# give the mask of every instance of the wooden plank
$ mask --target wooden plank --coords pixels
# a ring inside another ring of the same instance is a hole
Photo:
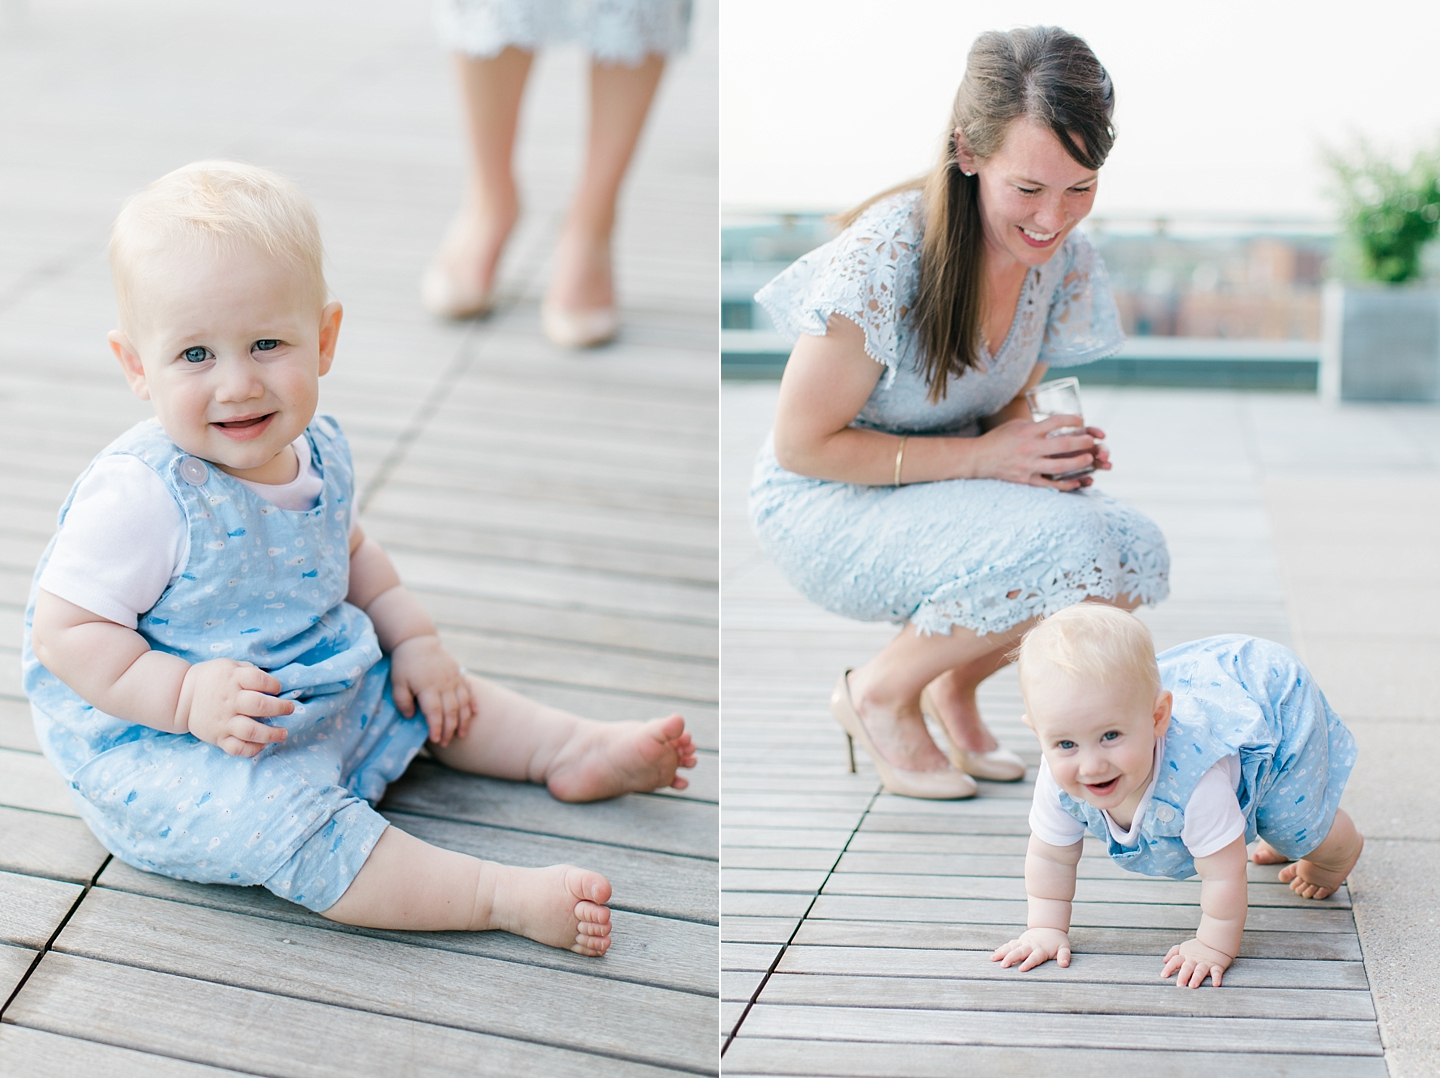
[[[109,855],[82,821],[74,817],[0,807],[0,870],[79,883],[89,883]]]
[[[721,944],[731,942],[785,944],[795,932],[799,921],[799,917],[764,916],[721,913]]]
[[[83,891],[74,884],[0,871],[0,941],[42,950]]]
[[[1069,1078],[1113,1078],[1118,1074],[1142,1074],[1150,1078],[1193,1078],[1197,1075],[1244,1075],[1248,1078],[1389,1078],[1384,1059],[1371,1056],[1282,1055],[1241,1052],[1165,1051],[1152,1048],[1129,1050],[1033,1047],[1025,1045],[990,1046],[939,1044],[907,1044],[899,1052],[893,1044],[840,1042],[752,1037],[747,1032],[732,1042],[723,1060],[726,1075],[852,1076],[856,1078],[952,1078],[956,1075],[984,1075],[999,1078],[1034,1078],[1038,1075],[1065,1075]]]
[[[1068,1047],[1148,1049],[1159,1043],[1174,1051],[1204,1051],[1222,1043],[1255,1052],[1380,1056],[1381,1048],[1375,1021],[1309,1020],[1300,1022],[1257,1018],[1184,1018],[1157,1016],[1087,1014],[1083,1015],[1028,1014],[1023,1023],[1003,1012],[884,1008],[770,1005],[762,1001],[751,1007],[745,1026],[746,1035],[846,1041],[877,1041],[904,1045],[948,1043]]]
[[[721,971],[734,970],[749,970],[764,971],[770,969],[781,952],[781,947],[771,944],[724,943],[721,948]]]
[[[955,898],[1009,898],[1025,896],[1023,875],[995,877],[969,873],[962,875],[849,873],[837,870],[825,884],[825,894]],[[1113,902],[1199,906],[1200,881],[1179,881],[1129,874],[1118,879],[1108,877],[1079,879],[1076,892],[1076,902]],[[1308,910],[1350,908],[1349,891],[1343,887],[1324,900],[1303,899],[1284,884],[1260,881],[1247,887],[1250,907],[1289,907]]]
[[[5,749],[0,749],[0,805],[76,817],[77,813],[65,783],[42,755]]]
[[[939,920],[1024,926],[1026,901],[962,899],[897,898],[822,894],[816,899],[810,917],[850,920]],[[1072,908],[1072,925],[1092,927],[1194,929],[1198,922],[1197,907],[1144,904],[1075,902]],[[1247,930],[1354,933],[1354,921],[1349,909],[1252,908],[1247,918]]]
[[[1015,970],[1003,968],[985,951],[803,945],[797,942],[786,949],[777,968],[779,972],[835,975],[961,978],[967,980],[1015,980]],[[1369,993],[1364,967],[1358,962],[1241,958],[1223,975],[1225,988],[1293,988],[1324,989]],[[1075,952],[1067,969],[1050,962],[1024,973],[1024,978],[1052,980],[1064,983],[1155,985],[1161,958],[1151,955],[1102,954]]]
[[[752,999],[767,975],[764,971],[722,971],[720,983],[720,997],[723,1002],[741,1001],[746,1002]]]
[[[38,754],[41,750],[36,735],[28,702],[14,697],[0,697],[0,749],[8,749]],[[18,648],[20,642],[17,636],[13,641],[14,646]],[[6,644],[13,643],[7,639]]]
[[[8,998],[32,966],[37,955],[37,950],[0,943],[0,1002]]]
[[[718,813],[714,805],[634,793],[610,800],[577,805],[558,802],[541,786],[461,774],[429,761],[417,760],[400,780],[390,786],[382,805],[386,810],[616,845],[712,859],[718,856]]]
[[[796,934],[796,943],[853,947],[894,947],[924,950],[973,950],[988,953],[1012,935],[1017,923],[1008,930],[996,926],[923,921],[899,922],[809,919]],[[1357,938],[1342,932],[1260,931],[1248,926],[1242,937],[1240,957],[1359,962],[1362,955]],[[1076,926],[1069,932],[1074,953],[1122,955],[1164,955],[1177,940],[1175,929]]]
[[[636,537],[608,540],[593,539],[575,540],[543,530],[523,532],[497,526],[467,525],[418,519],[368,508],[361,521],[368,535],[374,536],[387,550],[419,549],[498,561],[516,561],[598,572],[622,573],[703,583],[718,583],[714,549],[699,550],[681,546],[644,542]]]
[[[636,1061],[704,1071],[712,1065],[714,1050],[709,1034],[716,1001],[710,997],[408,945],[371,937],[228,913],[101,889],[93,890],[53,945],[60,952],[329,1004],[615,1056]],[[552,1006],[557,998],[568,1001],[563,1009]]]
[[[1028,972],[1007,978],[960,979],[937,977],[870,977],[856,974],[774,973],[765,985],[764,1002],[770,1005],[782,1004],[931,1009],[969,1011],[1004,1011],[1051,1014],[1093,1014],[1101,1004],[1106,1015],[1319,1020],[1375,1020],[1375,1011],[1368,989],[1344,990],[1313,988],[1253,988],[1232,986],[1227,977],[1221,991],[1178,990],[1172,982],[1159,981],[1159,960],[1152,963],[1148,985],[1107,982],[1103,989],[1076,976],[1068,981],[1062,976],[1028,980]]]
[[[49,953],[6,1015],[7,1021],[54,1034],[98,1040],[146,1054],[139,1061],[72,1043],[50,1049],[57,1054],[73,1052],[74,1069],[61,1073],[71,1078],[93,1057],[99,1065],[90,1073],[140,1076],[168,1071],[140,1069],[139,1062],[164,1067],[166,1056],[290,1078],[327,1078],[339,1074],[401,1075],[430,1078],[527,1073],[584,1078],[588,1075],[669,1075],[671,1070],[361,1010],[335,1006],[61,954]]]
[[[447,650],[471,672],[486,677],[502,676],[544,678],[573,686],[625,692],[651,692],[685,701],[708,703],[718,699],[718,667],[714,660],[679,657],[655,657],[641,654],[611,651],[563,642],[519,638],[506,634],[483,634],[451,628],[440,633]]]
[[[218,1078],[243,1072],[134,1051],[77,1037],[68,1037],[8,1024],[0,1027],[0,1078],[74,1078],[78,1075],[104,1075],[108,1078]]]
[[[701,923],[615,911],[611,918],[616,942],[601,964],[567,951],[537,947],[531,942],[504,932],[466,933],[420,933],[390,932],[339,925],[257,887],[241,888],[190,883],[137,870],[113,860],[100,877],[99,886],[119,891],[338,932],[350,932],[412,945],[579,973],[712,995],[717,991],[716,957],[718,933],[715,927]]]

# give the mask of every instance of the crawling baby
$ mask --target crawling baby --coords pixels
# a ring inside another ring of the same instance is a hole
[[[1029,927],[994,952],[991,959],[1027,970],[1053,958],[1068,967],[1070,918],[1084,833],[1105,841],[1111,860],[1131,871],[1180,879],[1200,875],[1202,916],[1195,937],[1169,949],[1161,976],[1177,975],[1177,985],[1198,988],[1208,976],[1216,987],[1238,952],[1247,912],[1246,843],[1260,839],[1251,858],[1258,863],[1290,862],[1278,874],[1300,896],[1322,900],[1340,887],[1360,856],[1363,838],[1338,803],[1356,756],[1355,742],[1298,659],[1280,644],[1244,636],[1212,637],[1175,647],[1156,658],[1150,633],[1136,617],[1110,606],[1083,602],[1044,620],[1027,635],[1019,651],[1019,676],[1029,724],[1040,739],[1043,757],[1035,789],[1025,870]]]

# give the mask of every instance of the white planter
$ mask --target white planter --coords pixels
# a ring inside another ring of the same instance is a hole
[[[1320,384],[1322,398],[1332,401],[1440,401],[1440,289],[1403,285],[1360,285],[1331,282],[1325,286],[1323,300]]]

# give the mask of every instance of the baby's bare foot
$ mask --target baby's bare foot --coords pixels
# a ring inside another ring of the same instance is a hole
[[[695,745],[679,714],[662,719],[625,723],[602,723],[581,719],[567,744],[558,752],[545,777],[550,793],[561,801],[580,802],[600,800],[629,792],[644,792],[667,786],[683,790],[689,782],[676,774],[677,769],[696,766]]]
[[[611,887],[604,875],[565,864],[539,869],[495,865],[496,876],[489,919],[479,928],[509,931],[551,946],[587,956],[603,956],[610,944],[610,910],[605,904],[611,896]]]
[[[1265,840],[1260,839],[1252,852],[1250,858],[1253,863],[1260,864],[1281,864],[1291,860],[1268,844]]]

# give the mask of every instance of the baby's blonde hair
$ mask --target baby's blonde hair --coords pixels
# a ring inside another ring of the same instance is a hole
[[[1160,695],[1162,687],[1151,634],[1142,621],[1127,612],[1105,604],[1084,602],[1070,606],[1040,622],[1026,634],[1018,650],[1018,667],[1022,696],[1043,670],[1058,671],[1072,679],[1101,686],[1128,685],[1144,691],[1148,700]]]
[[[295,184],[272,172],[243,163],[210,160],[191,163],[162,176],[126,201],[112,229],[108,253],[123,327],[128,329],[135,313],[137,267],[144,259],[167,249],[233,251],[247,248],[276,259],[286,271],[296,273],[313,292],[317,309],[325,303],[328,291],[323,272],[323,249],[315,209]]]

